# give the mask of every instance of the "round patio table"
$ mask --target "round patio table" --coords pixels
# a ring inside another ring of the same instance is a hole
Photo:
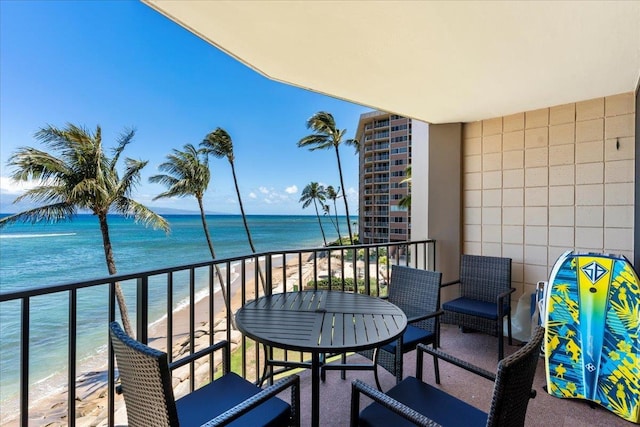
[[[403,311],[392,303],[381,299],[365,295],[336,291],[301,291],[264,296],[248,303],[237,311],[235,318],[238,329],[247,336],[265,345],[284,349],[311,353],[311,367],[312,391],[311,401],[312,409],[312,427],[319,426],[319,404],[320,358],[322,354],[352,352],[375,348],[386,344],[398,338],[406,329],[407,319]]]

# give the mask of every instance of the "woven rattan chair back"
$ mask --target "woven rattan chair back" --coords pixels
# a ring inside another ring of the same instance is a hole
[[[495,303],[498,295],[508,290],[511,286],[511,259],[507,258],[471,255],[461,255],[460,282],[460,296],[470,298],[476,300]]]
[[[532,387],[537,365],[540,359],[541,346],[544,334],[544,328],[538,327],[528,343],[515,353],[501,360],[498,365],[491,408],[488,414],[487,427],[519,427],[524,426],[527,408],[529,400],[532,396]]]
[[[129,427],[136,427],[171,427],[179,425],[177,411],[171,381],[171,377],[166,354],[142,344],[128,336],[116,322],[111,322],[110,327],[110,335],[116,358],[120,380],[125,402]]]
[[[401,308],[407,317],[409,319],[437,311],[440,307],[440,286],[442,274],[439,272],[394,265],[392,268],[389,291],[388,301]],[[436,318],[431,318],[426,320],[414,323],[412,325],[433,333],[436,333]]]

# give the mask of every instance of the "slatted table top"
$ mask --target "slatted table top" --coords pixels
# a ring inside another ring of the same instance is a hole
[[[259,298],[247,304],[236,312],[236,323],[239,330],[249,337],[270,346],[291,350],[319,352],[341,352],[362,350],[377,347],[392,341],[403,333],[407,325],[407,318],[401,309],[385,300],[365,295],[334,291],[304,291],[282,294],[276,294]]]

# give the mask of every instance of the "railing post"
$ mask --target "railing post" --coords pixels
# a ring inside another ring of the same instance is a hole
[[[265,275],[266,287],[265,291],[268,296],[272,294],[273,285],[272,280],[273,274],[272,270],[273,266],[272,260],[272,256],[269,252],[269,254],[265,255],[265,271],[266,269]],[[259,265],[259,258],[256,257],[256,264]],[[285,266],[286,264],[286,254],[284,254],[285,258]]]
[[[21,324],[20,361],[20,417],[22,426],[28,426],[29,383],[29,352],[30,310],[29,306],[30,304],[29,297],[24,297],[22,300],[22,320]]]
[[[144,344],[148,344],[148,278],[146,275],[137,279],[137,295],[136,326],[137,331],[136,334],[136,339]]]

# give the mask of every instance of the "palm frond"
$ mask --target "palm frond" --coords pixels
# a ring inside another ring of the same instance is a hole
[[[136,132],[134,128],[130,128],[122,131],[116,142],[117,142],[117,147],[113,149],[113,157],[111,163],[111,168],[114,168],[118,161],[121,154],[127,145],[132,141],[134,137]],[[101,132],[98,125],[97,133]]]
[[[170,226],[167,220],[154,212],[145,206],[134,200],[127,198],[121,198],[116,202],[115,207],[118,211],[127,217],[132,217],[136,223],[141,223],[146,227],[150,226],[155,229],[161,229],[167,233],[170,233]]]
[[[31,209],[12,215],[0,219],[0,228],[18,222],[28,222],[32,224],[44,221],[47,222],[56,222],[70,220],[76,213],[76,207],[72,204],[63,202],[39,207]]]
[[[224,129],[219,127],[205,136],[200,145],[208,155],[210,154],[218,158],[227,157],[232,164],[234,160],[233,145],[231,137]]]

